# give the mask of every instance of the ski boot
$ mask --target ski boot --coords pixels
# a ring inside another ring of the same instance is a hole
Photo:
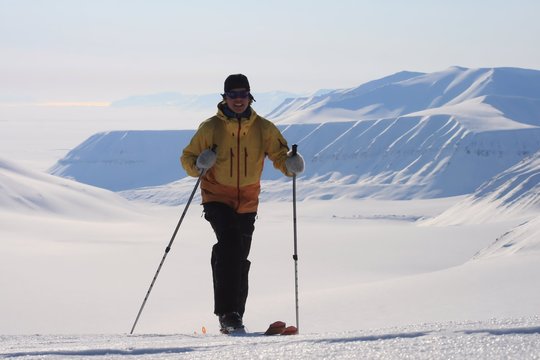
[[[238,312],[232,312],[221,315],[219,315],[220,331],[223,334],[228,334],[232,335],[237,334],[245,334],[246,332],[243,324],[242,319]]]

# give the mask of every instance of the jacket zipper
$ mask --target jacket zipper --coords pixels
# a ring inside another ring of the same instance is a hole
[[[230,177],[233,177],[233,163],[234,155],[233,148],[230,148]]]
[[[240,205],[240,156],[237,156],[237,192],[238,208]],[[239,116],[237,117],[238,123],[237,144],[237,154],[240,155],[240,145],[241,125],[241,117]]]
[[[244,149],[245,154],[244,159],[245,164],[243,165],[245,165],[245,169],[244,174],[247,179],[248,173],[248,154],[246,146]]]

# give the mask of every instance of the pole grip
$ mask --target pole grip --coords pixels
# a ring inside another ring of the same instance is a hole
[[[297,153],[297,149],[298,145],[297,144],[293,144],[292,147],[292,149],[291,156],[295,156]]]

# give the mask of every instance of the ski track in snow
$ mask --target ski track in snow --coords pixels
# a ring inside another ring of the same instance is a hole
[[[494,320],[482,322],[425,324],[405,327],[349,332],[266,337],[257,335],[235,336],[193,334],[189,335],[174,334],[162,335],[157,334],[127,335],[56,335],[0,336],[0,359],[118,359],[122,357],[152,359],[281,359],[287,358],[300,359],[458,359],[540,359],[540,318],[531,318],[507,320]]]

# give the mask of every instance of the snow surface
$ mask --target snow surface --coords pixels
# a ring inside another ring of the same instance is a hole
[[[10,162],[0,159],[0,207],[11,212],[35,214],[45,213],[54,214],[65,217],[78,217],[83,215],[86,217],[104,220],[109,216],[119,217],[122,212],[127,216],[135,210],[126,205],[127,202],[114,194],[99,188],[92,187],[82,184],[24,168]]]
[[[537,314],[540,292],[535,286],[540,268],[538,246],[519,252],[482,256],[480,250],[488,251],[497,237],[519,224],[515,221],[484,225],[440,226],[417,226],[415,219],[433,217],[461,198],[399,201],[367,200],[302,201],[298,204],[299,222],[300,335],[291,337],[253,337],[229,338],[217,334],[217,321],[211,313],[211,277],[208,262],[213,237],[196,203],[189,212],[133,336],[126,336],[182,207],[150,206],[141,215],[139,205],[118,200],[124,210],[107,200],[108,194],[97,192],[95,197],[121,216],[109,216],[108,220],[90,218],[83,212],[72,213],[69,219],[52,214],[45,208],[39,214],[33,210],[13,212],[2,206],[0,270],[3,274],[0,285],[4,290],[0,305],[0,358],[97,358],[112,359],[127,356],[150,358],[282,358],[356,358],[361,354],[367,358],[499,358],[538,359],[540,324]],[[294,324],[293,276],[290,202],[266,202],[261,206],[252,253],[251,295],[245,320],[249,330],[260,331],[278,318]],[[127,219],[124,213],[134,206],[139,210]],[[527,228],[537,234],[540,230],[537,222]],[[518,229],[513,236],[513,241],[524,239]],[[209,332],[205,335],[200,331],[204,325]]]
[[[540,319],[534,318],[513,320],[496,320],[481,322],[426,324],[417,326],[386,328],[367,331],[333,332],[322,334],[307,334],[285,337],[271,337],[249,336],[232,338],[216,335],[193,334],[189,335],[112,335],[56,336],[52,335],[18,336],[0,336],[0,358],[19,359],[115,359],[124,358],[167,359],[370,359],[538,359],[540,351]]]
[[[81,211],[72,212],[70,218],[56,216],[49,208],[8,211],[2,205],[0,270],[3,274],[0,285],[5,290],[1,300],[1,357],[59,358],[143,356],[151,358],[207,358],[244,356],[314,358],[354,358],[359,353],[388,358],[438,358],[451,355],[460,358],[536,358],[540,320],[536,317],[540,293],[535,285],[540,268],[538,246],[519,252],[482,257],[479,250],[489,249],[498,237],[517,226],[511,241],[527,240],[531,231],[540,232],[537,222],[530,225],[524,234],[517,220],[486,225],[418,226],[416,219],[433,217],[462,198],[399,201],[367,200],[302,201],[298,204],[299,228],[301,336],[288,338],[247,337],[230,339],[217,334],[217,321],[211,313],[211,277],[208,261],[213,236],[196,203],[188,214],[136,330],[136,336],[118,335],[127,333],[182,207],[147,206],[141,215],[140,204],[109,200],[113,194],[97,190],[93,200],[109,208],[108,220],[96,219]],[[245,321],[250,330],[260,331],[277,318],[294,323],[293,281],[290,202],[266,202],[261,205],[252,255],[251,294]],[[36,181],[65,183],[70,181],[48,176],[35,175]],[[17,190],[22,196],[32,190],[21,185]],[[203,325],[209,330],[207,336],[200,333]],[[20,173],[19,168],[4,171]]]
[[[529,211],[536,214],[540,211],[540,152],[537,152],[494,177],[482,185],[472,194],[468,196],[462,201],[435,218],[427,221],[432,224],[458,224],[468,222],[472,223],[496,221]]]

